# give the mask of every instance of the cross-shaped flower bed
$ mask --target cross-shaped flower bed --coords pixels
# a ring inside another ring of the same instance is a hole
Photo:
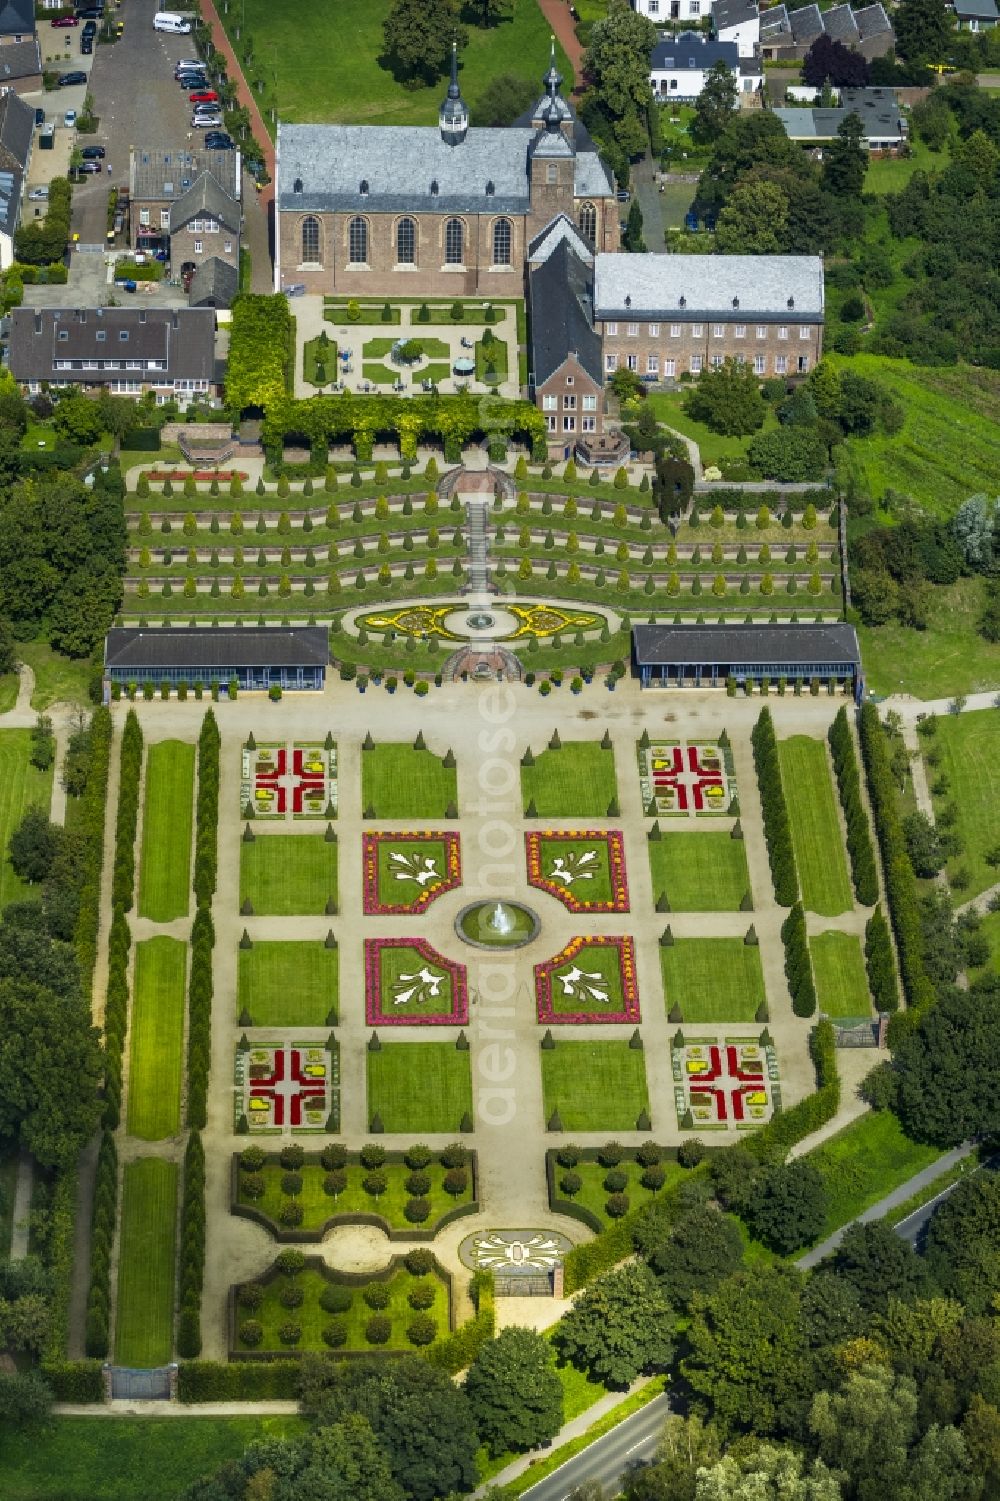
[[[735,777],[728,747],[718,742],[659,741],[638,747],[641,796],[648,816],[676,816],[681,817],[726,815],[736,791]]]
[[[633,940],[629,937],[592,936],[574,938],[558,955],[534,968],[538,1021],[543,1024],[636,1023],[641,1019]]]
[[[687,1038],[678,1032],[670,1047],[678,1121],[684,1129],[723,1129],[729,1126],[745,1129],[765,1123],[780,1104],[779,1070],[773,1045],[767,1032],[759,1037]]]
[[[245,1117],[250,1131],[326,1131],[331,1108],[331,1090],[340,1083],[334,1076],[333,1059],[326,1042],[315,1041],[292,1045],[283,1043],[255,1045],[247,1051],[241,1049],[236,1056],[236,1115]]]
[[[322,818],[335,816],[337,808],[337,750],[332,743],[295,742],[290,750],[282,743],[256,744],[252,742],[242,748],[241,805],[245,813],[251,808],[255,817],[284,817],[290,811],[295,818]]]
[[[562,831],[528,832],[525,836],[527,867],[529,884],[553,896],[573,913],[625,912],[629,910],[629,895],[625,864],[623,835],[618,831]]]
[[[469,1016],[467,974],[464,966],[448,960],[420,938],[382,939],[365,940],[366,1019],[368,1026],[409,1025],[466,1025]]]
[[[363,834],[363,910],[365,915],[412,915],[421,913],[438,897],[461,885],[460,839],[456,833],[418,832]]]

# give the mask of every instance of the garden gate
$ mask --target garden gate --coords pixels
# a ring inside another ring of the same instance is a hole
[[[886,1044],[886,1030],[889,1016],[883,1013],[874,1020],[861,1019],[847,1022],[833,1021],[835,1041],[835,1046],[839,1048],[884,1048]]]
[[[170,1400],[175,1394],[177,1365],[148,1369],[111,1366],[105,1368],[106,1383],[109,1389],[108,1395],[113,1399],[140,1400]]]

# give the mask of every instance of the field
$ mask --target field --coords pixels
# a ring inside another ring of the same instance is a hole
[[[871,1005],[861,941],[857,936],[828,930],[808,939],[815,979],[819,1010],[831,1017],[862,1018],[871,1015]]]
[[[243,1021],[242,1025],[257,1027],[312,1027],[333,1026],[337,1013],[337,980],[339,955],[336,949],[327,949],[323,943],[314,940],[308,943],[255,943],[252,949],[239,949],[239,1014],[249,1013],[253,1021]]]
[[[147,754],[144,812],[142,826],[142,856],[139,881],[139,915],[160,922],[167,922],[187,914],[190,902],[191,852],[195,758],[195,745],[178,741],[163,741],[151,745]]]
[[[240,903],[251,901],[253,912],[259,915],[318,915],[324,912],[329,901],[337,902],[337,845],[321,836],[259,835],[252,842],[241,842]]]
[[[136,944],[134,994],[132,1010],[127,1128],[129,1134],[149,1141],[163,1140],[179,1130],[185,997],[186,944],[174,938],[159,936]]]
[[[949,875],[962,867],[969,872],[971,883],[960,892],[959,900],[965,900],[993,885],[1000,877],[1000,870],[987,864],[985,854],[1000,845],[1000,809],[997,772],[1000,749],[1000,715],[993,708],[939,717],[936,735],[924,746],[934,745],[942,752],[939,766],[927,768],[928,782],[932,784],[942,776],[947,779],[948,791],[933,798],[937,812],[947,803],[953,803],[957,809],[956,829],[963,842],[963,852],[948,861]]]
[[[116,1363],[146,1368],[164,1364],[171,1359],[172,1345],[177,1164],[160,1159],[146,1157],[135,1160],[125,1165],[121,1214],[115,1354]]]
[[[387,1132],[422,1133],[458,1133],[463,1116],[472,1112],[472,1092],[469,1053],[458,1051],[452,1043],[383,1043],[380,1051],[367,1054],[368,1122],[378,1113]]]
[[[446,817],[449,804],[457,804],[457,781],[455,768],[445,766],[442,759],[428,750],[415,750],[411,744],[383,743],[364,751],[362,758],[362,805],[365,810],[372,809],[374,817],[383,819],[434,818]]]
[[[447,80],[443,77],[428,87],[405,88],[380,62],[385,50],[383,22],[390,8],[389,0],[342,0],[337,11],[335,45],[331,45],[330,10],[321,0],[302,0],[293,7],[285,0],[245,0],[245,8],[231,7],[225,23],[234,28],[242,21],[245,37],[252,39],[257,65],[246,70],[252,87],[258,76],[265,89],[264,100],[274,99],[283,122],[347,122],[361,124],[435,124]],[[493,77],[510,72],[539,84],[548,64],[550,28],[533,0],[513,0],[509,18],[488,30],[470,23],[468,44],[461,52],[460,84],[475,123],[477,102]],[[557,48],[557,62],[568,92],[572,84],[572,70],[561,48]]]
[[[692,833],[673,832],[668,824],[661,839],[648,844],[652,888],[654,900],[666,893],[672,911],[738,911],[743,898],[751,889],[743,840],[731,839],[728,832]]]
[[[0,713],[6,713],[15,707],[19,683],[19,675],[15,672],[0,675]]]
[[[608,817],[611,803],[618,797],[613,750],[604,750],[597,741],[573,741],[563,743],[560,749],[548,749],[535,757],[534,765],[521,767],[522,796],[525,807],[533,802],[538,817]]]
[[[295,1281],[304,1293],[303,1303],[290,1314],[280,1301],[282,1292],[291,1279],[280,1275],[266,1286],[264,1302],[254,1316],[263,1326],[262,1349],[281,1353],[283,1347],[279,1330],[290,1321],[301,1328],[301,1339],[296,1342],[296,1348],[327,1351],[322,1332],[335,1317],[342,1320],[346,1330],[345,1347],[375,1353],[365,1336],[365,1327],[374,1312],[364,1301],[362,1288],[353,1286],[351,1306],[344,1314],[332,1315],[320,1306],[320,1296],[332,1284],[318,1272],[308,1267]],[[414,1350],[407,1336],[407,1327],[415,1316],[407,1297],[418,1282],[434,1285],[436,1297],[428,1312],[436,1323],[438,1339],[449,1331],[449,1301],[447,1289],[437,1278],[416,1278],[401,1267],[388,1282],[390,1298],[384,1313],[393,1322],[390,1338],[377,1349]]]
[[[916,1143],[907,1138],[894,1115],[885,1110],[863,1116],[808,1153],[804,1159],[819,1169],[824,1178],[829,1197],[826,1221],[817,1240],[821,1240],[871,1206],[942,1155],[936,1147]]]
[[[859,626],[859,638],[869,687],[878,695],[907,692],[926,699],[1000,688],[1000,645],[987,643],[975,629],[985,600],[985,579],[965,578],[948,587],[933,587],[930,592],[927,629],[919,631],[893,622],[877,628]]]
[[[665,1002],[668,1010],[680,1006],[683,1022],[752,1022],[758,1009],[766,1000],[759,948],[738,938],[682,938],[660,950]]]
[[[20,823],[28,806],[41,806],[48,813],[51,797],[53,771],[40,772],[29,764],[31,731],[24,729],[0,729],[0,870],[0,907],[29,896],[33,889],[18,878],[10,866],[7,853],[10,836]]]
[[[779,756],[783,787],[788,808],[803,903],[806,909],[824,915],[834,915],[852,909],[853,901],[844,842],[839,822],[831,771],[824,741],[806,736],[796,736],[779,742]]]
[[[184,1416],[137,1421],[134,1417],[61,1417],[48,1425],[42,1443],[34,1429],[9,1428],[0,1449],[0,1492],[6,1501],[115,1501],[135,1501],[135,1497],[156,1497],[158,1501],[174,1501],[194,1482],[228,1460],[238,1458],[249,1442],[272,1438],[290,1438],[306,1431],[304,1421],[294,1417],[255,1416],[234,1418]]]
[[[628,1047],[627,1042],[560,1041],[553,1050],[541,1049],[544,1115],[547,1122],[557,1111],[564,1131],[623,1131],[636,1129],[639,1113],[648,1112],[649,1105],[643,1052]]]
[[[304,1207],[303,1228],[317,1228],[336,1215],[377,1213],[394,1226],[404,1229],[412,1229],[403,1211],[411,1195],[404,1185],[411,1171],[404,1163],[387,1163],[384,1169],[387,1180],[386,1191],[376,1199],[367,1193],[362,1184],[367,1171],[355,1161],[346,1168],[347,1185],[335,1198],[326,1193],[324,1187],[325,1171],[321,1165],[307,1162],[301,1170],[303,1185],[298,1201]],[[455,1197],[443,1189],[444,1169],[435,1158],[426,1170],[431,1185],[426,1195],[431,1205],[430,1214],[423,1228],[430,1228],[442,1216],[457,1205],[470,1200],[472,1180],[470,1173],[466,1192]],[[242,1196],[240,1201],[248,1203],[277,1221],[281,1206],[286,1201],[280,1185],[285,1171],[276,1163],[270,1163],[262,1170],[266,1188],[263,1197],[251,1201]]]

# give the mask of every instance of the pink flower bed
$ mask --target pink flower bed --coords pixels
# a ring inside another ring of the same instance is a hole
[[[174,470],[155,470],[145,471],[145,477],[151,483],[161,483],[167,480],[174,482],[182,482],[191,476],[197,483],[210,483],[213,479],[228,482],[235,477],[244,482],[250,478],[247,472],[228,469],[221,470],[198,470],[194,471]]]
[[[469,1019],[467,976],[465,966],[447,960],[421,938],[382,938],[365,940],[366,1024],[373,1027],[392,1026],[415,1026],[466,1025]],[[449,1008],[435,1011],[386,1010],[383,1003],[382,957],[392,949],[412,949],[425,965],[444,972],[450,983]]]
[[[461,885],[460,837],[453,832],[414,831],[401,833],[367,833],[363,835],[363,911],[365,915],[408,915],[421,914],[436,898]],[[381,899],[379,880],[379,850],[381,845],[413,844],[418,850],[421,843],[431,842],[444,845],[446,867],[439,879],[428,881],[409,902],[388,902]]]
[[[534,967],[538,1023],[545,1024],[639,1023],[641,1017],[636,971],[634,942],[631,937],[608,936],[575,937],[561,952],[548,961]],[[556,1009],[553,999],[553,985],[559,978],[556,972],[568,966],[585,972],[587,949],[616,949],[618,960],[618,985],[621,996],[621,1007],[617,1010],[572,1010]]]
[[[602,913],[625,912],[630,911],[629,892],[625,863],[623,834],[619,831],[573,831],[528,832],[525,836],[526,856],[529,884],[555,897],[570,911],[576,913]],[[606,848],[612,895],[610,899],[592,900],[579,896],[563,882],[545,876],[542,869],[542,847],[547,842],[573,842],[602,845]]]

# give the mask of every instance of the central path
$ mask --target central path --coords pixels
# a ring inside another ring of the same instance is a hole
[[[482,500],[468,499],[466,504],[469,553],[469,593],[473,595],[485,594],[491,590],[488,562],[488,503]]]

